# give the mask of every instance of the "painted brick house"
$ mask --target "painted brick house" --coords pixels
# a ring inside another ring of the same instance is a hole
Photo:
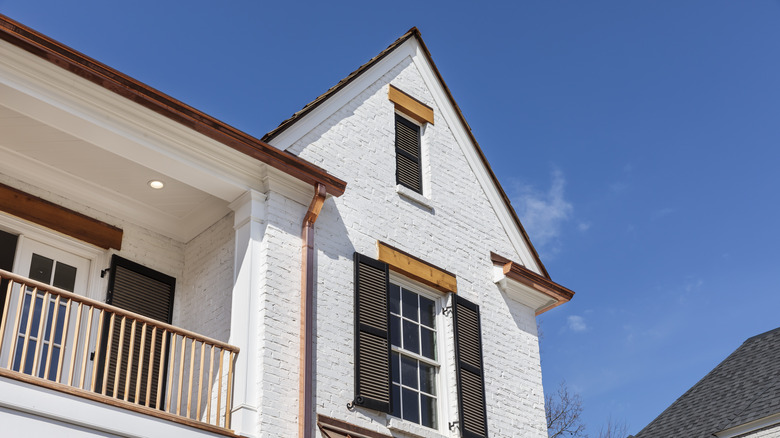
[[[536,315],[571,299],[573,293],[550,278],[415,28],[261,139],[254,138],[3,16],[0,20],[0,309],[0,423],[9,434],[69,436],[458,437],[546,436]]]

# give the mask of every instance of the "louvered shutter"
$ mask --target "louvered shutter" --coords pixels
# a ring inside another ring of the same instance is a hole
[[[388,296],[389,274],[388,265],[355,252],[354,258],[355,304],[355,405],[386,412],[390,412],[391,404],[390,341]]]
[[[459,424],[462,436],[466,438],[487,438],[487,430],[481,333],[479,306],[457,295],[453,295],[453,311],[458,390]]]
[[[113,254],[107,303],[138,314],[170,324],[172,315],[175,279],[171,277]],[[120,335],[121,318],[116,317],[113,333],[109,333],[109,321],[105,319],[101,356],[99,363],[103,364],[105,360],[104,353],[108,342],[111,342],[111,355],[109,359],[107,389],[106,395],[113,395],[117,361],[120,362],[120,377],[126,376],[129,354],[133,354],[130,388],[135,388],[140,348],[141,331],[139,326],[135,332],[134,351],[129,351],[132,320],[127,319],[125,328],[122,357],[117,357]],[[168,354],[162,355],[162,347],[163,335],[159,329],[156,334],[156,338],[150,342],[151,326],[147,331],[141,375],[147,376],[149,365],[149,358],[152,353],[152,371],[159,369],[160,360],[167,361]],[[162,383],[153,378],[150,394],[156,394],[158,385],[164,385],[166,378],[164,377]],[[120,384],[117,390],[117,397],[124,398],[124,384]],[[141,379],[141,394],[145,394],[147,389],[146,379]],[[134,399],[134,393],[128,395],[128,399]],[[149,403],[154,407],[154,396]]]
[[[421,166],[420,127],[412,122],[399,115],[396,114],[395,121],[395,138],[397,167],[396,171],[397,183],[409,188],[419,193],[422,193],[422,183]]]

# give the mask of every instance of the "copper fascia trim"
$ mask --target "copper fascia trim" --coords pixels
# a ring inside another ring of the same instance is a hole
[[[491,259],[494,265],[501,266],[504,275],[509,278],[519,282],[544,294],[555,300],[555,303],[537,311],[537,315],[558,306],[571,300],[575,293],[569,289],[546,278],[532,271],[518,263],[512,261],[495,253],[491,252]]]
[[[511,203],[498,180],[464,116],[437,67],[417,28],[413,27],[376,56],[361,66],[328,90],[283,122],[279,126],[262,137],[262,141],[270,141],[291,126],[299,119],[303,117],[346,86],[385,57],[394,50],[411,38],[416,38],[420,45],[427,60],[430,64],[436,77],[442,86],[449,100],[465,129],[498,192],[510,213],[515,224],[528,245],[533,257],[544,277],[551,278],[540,258]]]
[[[299,393],[298,438],[311,438],[313,430],[313,362],[314,288],[314,225],[320,213],[327,194],[326,186],[318,183],[315,187],[315,194],[305,215],[302,225],[302,265],[301,269],[302,283],[301,299],[300,360]]]
[[[321,431],[330,437],[331,435],[327,432],[332,432],[340,434],[340,435],[355,438],[392,438],[392,436],[366,429],[344,421],[318,414],[317,417],[317,424]]]
[[[210,138],[312,185],[321,184],[325,186],[328,193],[334,196],[340,196],[345,190],[346,182],[329,174],[323,169],[286,151],[282,151],[153,88],[15,21],[0,13],[0,38],[28,52],[138,104]]]

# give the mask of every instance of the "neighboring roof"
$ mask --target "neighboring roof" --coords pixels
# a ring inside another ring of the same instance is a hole
[[[546,278],[551,279],[547,271],[518,217],[508,197],[499,182],[482,150],[473,134],[471,129],[434,62],[430,53],[422,38],[419,29],[413,27],[376,56],[361,66],[324,93],[306,105],[300,110],[284,121],[277,127],[262,137],[263,141],[269,142],[278,135],[290,127],[329,98],[345,87],[398,47],[411,38],[416,38],[442,87],[465,129],[481,160],[488,172],[520,232],[528,244],[531,252],[542,273]]]
[[[157,90],[101,63],[5,16],[0,13],[0,38],[83,78],[177,122],[208,137],[312,185],[319,183],[325,185],[328,193],[339,197],[345,191],[346,183],[313,164],[286,151],[282,151]]]
[[[770,416],[780,412],[780,327],[747,340],[720,364],[679,398],[668,408],[636,435],[636,438],[661,438],[676,437],[697,438],[712,437],[715,433]]]

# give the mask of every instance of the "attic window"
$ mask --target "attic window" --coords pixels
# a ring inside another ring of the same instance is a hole
[[[418,193],[422,193],[421,139],[420,130],[419,126],[400,115],[396,114],[395,121],[396,173],[396,182]]]

